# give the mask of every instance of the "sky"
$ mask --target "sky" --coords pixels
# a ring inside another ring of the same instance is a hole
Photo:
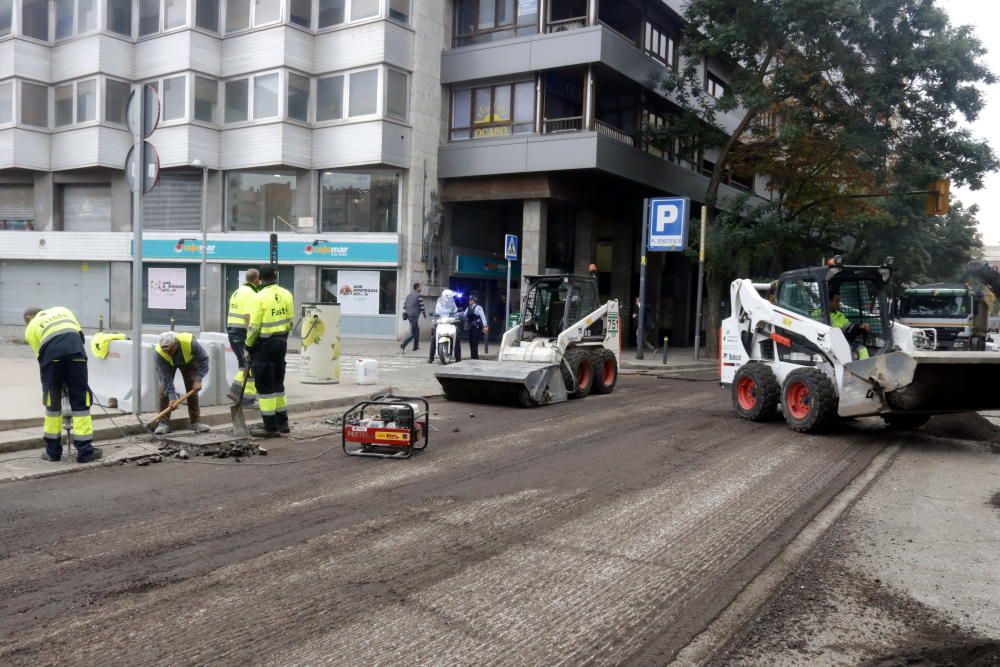
[[[949,13],[953,25],[972,25],[983,44],[990,50],[984,60],[989,69],[1000,78],[1000,46],[989,38],[989,29],[1000,21],[1000,4],[992,0],[938,0],[937,4]],[[965,205],[978,204],[980,208],[978,217],[984,245],[1000,245],[1000,173],[992,173],[985,178],[983,188],[974,192],[967,189],[952,188],[952,198],[962,201]],[[1000,155],[1000,83],[983,87],[986,104],[978,119],[971,127],[975,136],[988,140],[996,152]]]

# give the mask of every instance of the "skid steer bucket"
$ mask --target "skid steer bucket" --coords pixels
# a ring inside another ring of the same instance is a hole
[[[846,364],[845,372],[878,385],[884,393],[885,400],[891,410],[901,412],[940,413],[1000,409],[1000,393],[995,389],[1000,376],[1000,354],[988,352],[894,352]]]
[[[516,404],[529,407],[564,401],[568,398],[560,366],[555,364],[503,361],[468,360],[441,368],[435,375],[449,400],[499,404]]]

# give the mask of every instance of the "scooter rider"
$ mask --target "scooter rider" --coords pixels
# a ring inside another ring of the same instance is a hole
[[[435,359],[437,344],[437,337],[436,333],[437,325],[437,320],[442,317],[458,317],[459,313],[459,309],[455,300],[459,294],[449,289],[443,290],[436,303],[434,314],[434,321],[432,325],[430,336],[429,357],[428,363],[433,363]],[[455,361],[461,361],[461,348],[456,339],[455,344]]]

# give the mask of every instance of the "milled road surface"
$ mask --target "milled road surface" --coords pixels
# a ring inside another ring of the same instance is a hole
[[[334,438],[276,445],[264,463],[295,459],[338,445],[338,449],[315,461],[283,466],[215,466],[180,463],[106,468],[60,477],[0,485],[0,664],[409,664],[664,664],[714,617],[832,496],[845,486],[896,435],[851,421],[831,436],[793,434],[783,423],[749,424],[734,418],[727,395],[715,383],[628,376],[614,394],[532,410],[435,401],[437,430],[425,452],[406,462],[345,457]]]

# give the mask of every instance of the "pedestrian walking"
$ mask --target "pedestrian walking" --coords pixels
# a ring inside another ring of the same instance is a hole
[[[475,295],[471,295],[468,300],[468,305],[466,311],[466,319],[469,329],[470,357],[473,359],[479,359],[479,344],[484,334],[488,334],[489,330],[487,323],[486,316]]]
[[[400,347],[401,352],[405,352],[406,347],[412,340],[413,344],[413,351],[419,351],[419,317],[427,317],[423,300],[421,294],[421,285],[418,283],[414,283],[412,292],[408,294],[404,302],[402,316],[403,320],[409,322],[410,328],[410,334],[403,341]]]
[[[246,342],[251,361],[250,365],[257,385],[259,407],[264,423],[251,429],[251,436],[271,438],[290,432],[284,383],[286,365],[287,339],[293,325],[294,302],[292,293],[277,284],[277,268],[269,263],[259,269],[260,287],[252,310]]]
[[[232,380],[228,396],[234,403],[238,400],[244,383],[245,375],[249,373],[251,377],[246,379],[246,387],[244,393],[244,403],[252,404],[257,393],[252,374],[246,363],[245,346],[251,311],[259,288],[259,271],[255,268],[248,268],[245,273],[245,282],[233,292],[230,298],[227,320],[227,333],[231,348],[238,362],[239,368]]]
[[[198,393],[202,387],[202,381],[209,373],[209,357],[207,352],[191,333],[178,333],[168,331],[162,333],[155,348],[156,354],[156,369],[159,380],[159,408],[161,412],[169,407],[176,408],[180,403],[174,384],[175,373],[180,370],[186,392],[194,392],[187,400],[189,423],[189,428],[197,432],[205,432],[209,430],[208,426],[200,421],[200,409]],[[155,435],[164,435],[170,432],[169,417],[163,417],[155,428]]]
[[[652,333],[656,328],[655,319],[649,306],[641,306],[638,296],[635,301],[635,306],[632,315],[636,332],[637,346],[640,337],[638,327],[638,319],[639,309],[643,307],[644,315],[644,328],[646,335],[644,339],[644,349],[654,354],[656,353],[657,349],[654,344],[650,342],[650,337]]]
[[[22,316],[26,326],[24,337],[36,356],[40,367],[45,413],[43,425],[43,437],[45,448],[42,458],[47,461],[60,461],[62,454],[61,432],[62,422],[61,408],[63,392],[67,392],[72,412],[72,431],[73,443],[77,451],[76,462],[85,463],[102,458],[104,452],[98,447],[93,446],[93,429],[90,411],[92,396],[89,389],[87,359],[82,329],[72,311],[63,307],[40,308],[34,307],[26,310]]]

